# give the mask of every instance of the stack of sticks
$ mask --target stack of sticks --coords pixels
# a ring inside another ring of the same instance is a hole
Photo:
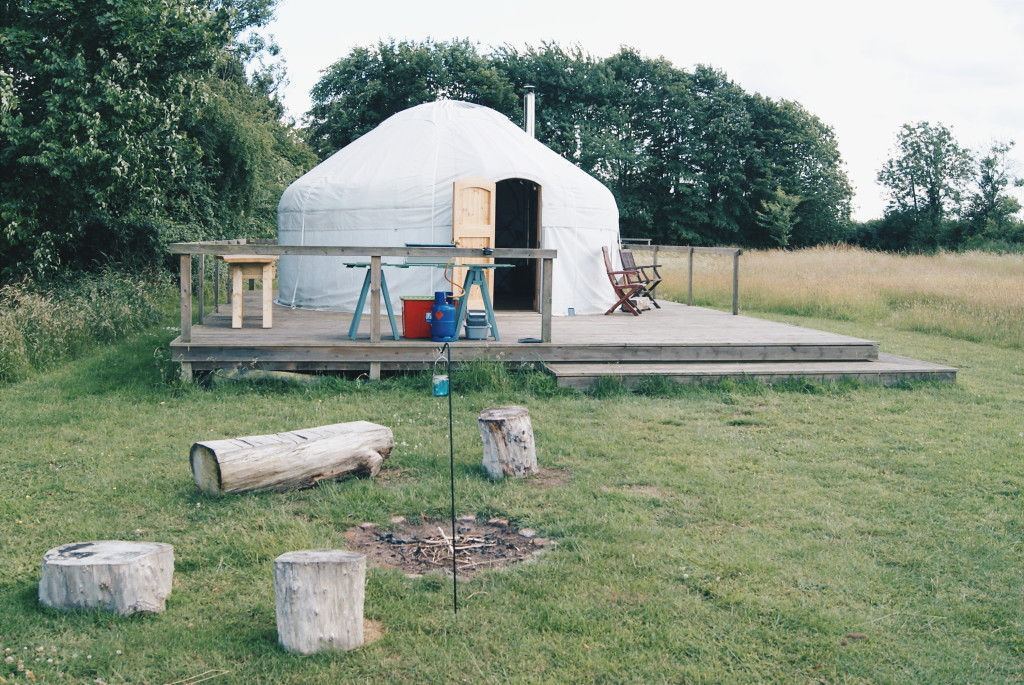
[[[478,559],[479,554],[499,546],[499,542],[483,538],[456,534],[454,538],[438,527],[439,536],[417,537],[412,540],[394,539],[389,541],[394,544],[412,547],[411,552],[413,558],[431,565],[441,567],[450,567],[454,555],[457,569],[461,570],[504,561],[504,554],[499,558],[483,560]]]

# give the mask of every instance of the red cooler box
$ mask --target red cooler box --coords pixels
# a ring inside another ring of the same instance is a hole
[[[433,296],[401,296],[402,306],[403,338],[431,338],[430,322],[426,319],[433,306],[434,300]]]

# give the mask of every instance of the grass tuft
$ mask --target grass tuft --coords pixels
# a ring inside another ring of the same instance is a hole
[[[630,392],[628,387],[620,377],[610,376],[602,376],[586,391],[590,396],[601,399],[613,398],[625,395]]]

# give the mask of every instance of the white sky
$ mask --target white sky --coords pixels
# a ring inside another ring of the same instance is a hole
[[[891,155],[900,125],[920,121],[946,124],[963,147],[987,150],[992,141],[1017,140],[1012,153],[1018,174],[1024,173],[1024,88],[1024,3],[1019,0],[642,0],[612,3],[605,0],[525,0],[497,3],[408,0],[281,0],[277,20],[266,29],[281,47],[290,82],[282,96],[296,120],[309,109],[309,92],[324,69],[355,47],[373,45],[379,40],[470,39],[483,54],[496,45],[537,46],[546,41],[569,47],[576,44],[595,57],[606,57],[629,45],[648,57],[663,57],[684,70],[703,63],[722,70],[745,90],[776,99],[796,100],[834,130],[855,191],[854,216],[861,221],[882,216],[884,191],[874,180],[878,170]]]

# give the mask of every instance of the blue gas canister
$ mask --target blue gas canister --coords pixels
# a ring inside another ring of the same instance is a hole
[[[449,342],[456,341],[458,336],[456,328],[456,307],[448,302],[452,296],[451,292],[437,291],[434,296],[434,305],[431,310],[430,315],[431,340],[437,342]]]

